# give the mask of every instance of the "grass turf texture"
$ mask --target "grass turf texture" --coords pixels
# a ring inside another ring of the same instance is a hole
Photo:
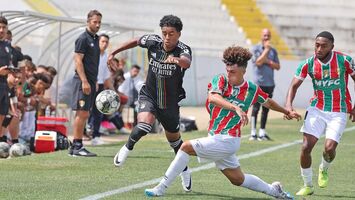
[[[165,138],[165,134],[153,134],[144,137],[137,145],[122,168],[113,167],[113,158],[117,151],[124,143],[87,148],[100,156],[93,158],[74,158],[67,155],[67,151],[63,151],[46,154],[37,154],[30,156],[0,160],[0,199],[77,199],[143,182],[161,177],[174,157],[170,147]],[[337,156],[329,171],[330,181],[327,188],[322,189],[317,186],[318,167],[321,159],[321,153],[323,148],[324,138],[319,141],[313,152],[313,182],[315,186],[315,194],[306,198],[311,200],[338,199],[355,199],[354,186],[354,171],[355,159],[353,159],[355,138],[354,131],[344,133],[341,143],[338,147]],[[294,195],[303,184],[300,174],[299,165],[299,153],[301,145],[298,144],[258,156],[240,160],[243,172],[256,175],[270,183],[277,180],[281,182],[288,191]],[[182,190],[180,176],[173,184],[162,199],[228,199],[232,200],[241,199],[249,200],[272,199],[266,195],[231,185],[227,179],[215,168],[193,173],[193,192],[187,193]],[[238,155],[246,154],[274,146],[302,139],[302,135],[298,131],[303,122],[285,121],[281,119],[269,120],[267,130],[273,141],[248,141],[248,137],[243,139]],[[143,192],[145,188],[151,188],[156,184],[110,196],[103,199],[146,199]],[[184,140],[207,136],[205,131],[196,131],[198,132],[183,133]],[[194,168],[205,164],[198,164],[195,157],[191,157],[189,167]],[[242,130],[243,135],[249,135],[250,130],[248,126]],[[348,127],[355,126],[349,122]]]

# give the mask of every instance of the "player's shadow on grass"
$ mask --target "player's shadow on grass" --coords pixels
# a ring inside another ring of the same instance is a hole
[[[245,197],[238,197],[236,193],[236,196],[226,195],[212,193],[200,192],[192,191],[194,192],[186,193],[184,195],[187,199],[189,196],[192,197],[197,196],[197,197],[202,195],[204,196],[213,197],[213,199],[233,200],[266,200],[273,199],[272,197],[268,197],[266,196],[265,198],[261,198]],[[182,195],[180,194],[175,194],[180,196]]]

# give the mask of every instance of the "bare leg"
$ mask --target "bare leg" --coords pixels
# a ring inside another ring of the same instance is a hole
[[[74,139],[82,139],[84,134],[84,128],[86,124],[86,122],[89,116],[89,111],[79,110],[77,112],[76,110],[76,115],[74,120],[73,129],[73,135]]]
[[[270,184],[267,183],[258,177],[254,175],[250,174],[245,174],[242,172],[240,167],[236,167],[238,168],[229,168],[222,170],[222,172],[229,180],[233,185],[239,186],[258,192],[264,193],[271,196],[276,197],[278,197],[284,193],[281,188],[280,183],[277,183],[278,186],[276,186],[276,183]]]

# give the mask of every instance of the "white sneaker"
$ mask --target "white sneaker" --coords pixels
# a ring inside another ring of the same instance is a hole
[[[273,196],[277,199],[281,199],[292,200],[295,198],[287,192],[283,190],[282,186],[280,182],[274,182],[270,185],[272,185],[274,189],[274,194]]]
[[[114,158],[114,164],[117,168],[118,167],[122,166],[128,156],[131,151],[125,146],[127,145],[123,145],[123,146],[117,153]]]
[[[163,196],[165,192],[166,188],[166,187],[161,184],[157,185],[156,187],[149,189],[145,189],[145,195],[149,197],[156,197]]]
[[[180,177],[181,175],[182,184],[182,188],[183,186],[184,191],[189,192],[192,190],[192,184],[191,173],[190,169],[186,169],[188,170],[181,172]]]
[[[99,137],[96,137],[92,139],[91,142],[93,146],[102,145],[106,143]]]

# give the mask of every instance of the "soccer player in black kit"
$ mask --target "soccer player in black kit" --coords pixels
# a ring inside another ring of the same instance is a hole
[[[166,133],[166,137],[174,151],[177,152],[183,142],[179,132],[179,107],[178,102],[185,97],[185,92],[182,86],[183,78],[185,70],[190,67],[191,61],[191,51],[190,47],[180,41],[181,32],[183,25],[179,17],[171,15],[166,15],[160,21],[160,25],[162,33],[162,37],[154,34],[148,34],[141,37],[132,39],[124,43],[109,55],[108,62],[109,66],[114,70],[113,58],[116,53],[138,46],[148,49],[149,68],[145,83],[141,89],[139,94],[138,119],[138,123],[133,129],[127,143],[119,151],[114,158],[114,165],[119,167],[123,165],[129,153],[133,150],[134,146],[139,140],[142,137],[149,133],[156,118],[160,121],[164,128]],[[191,173],[187,166],[181,174],[183,189],[186,191],[191,191]]]
[[[100,30],[102,15],[98,10],[91,10],[87,16],[87,26],[85,32],[81,34],[75,42],[75,52],[74,56],[75,66],[75,74],[73,78],[73,90],[72,109],[76,111],[76,115],[74,119],[73,130],[73,137],[74,135],[73,143],[69,150],[69,155],[73,156],[90,157],[96,156],[96,154],[90,152],[83,147],[82,139],[84,132],[84,127],[89,116],[89,113],[92,108],[94,101],[95,101],[96,85],[98,70],[100,53],[99,42],[99,38],[96,33]]]
[[[0,125],[2,124],[5,117],[5,115],[7,115],[10,104],[9,98],[8,94],[9,90],[7,83],[7,75],[12,72],[11,71],[11,46],[9,42],[5,41],[5,37],[8,29],[8,22],[6,18],[1,16],[0,17],[0,106]]]

